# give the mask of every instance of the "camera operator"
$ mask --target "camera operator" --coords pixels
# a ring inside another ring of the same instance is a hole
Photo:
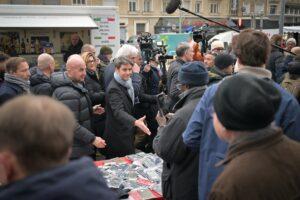
[[[140,103],[135,105],[135,112],[137,119],[145,115],[146,115],[146,119],[148,127],[152,134],[150,136],[143,134],[137,134],[135,143],[137,148],[145,152],[152,152],[152,143],[153,139],[156,135],[158,126],[155,117],[158,110],[157,104],[157,99],[156,95],[159,95],[159,90],[160,76],[158,68],[155,66],[157,62],[155,58],[151,58],[148,65],[143,66],[140,74],[142,79],[142,84],[140,90],[139,97]]]
[[[169,109],[172,109],[175,104],[179,99],[179,96],[181,92],[176,86],[179,82],[178,81],[178,72],[184,63],[193,61],[194,52],[192,47],[187,43],[180,43],[176,49],[176,53],[177,57],[176,60],[171,63],[167,74],[167,90],[170,101],[169,104]]]

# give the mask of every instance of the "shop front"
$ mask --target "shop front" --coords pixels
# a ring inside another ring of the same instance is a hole
[[[119,32],[116,26],[118,23],[118,17],[115,7],[89,7],[67,6],[20,6],[4,5],[0,7],[0,50],[12,56],[21,56],[27,59],[29,63],[34,64],[38,55],[45,52],[51,54],[55,59],[57,68],[63,65],[63,56],[71,43],[71,33],[77,33],[83,42],[93,44],[96,48],[98,53],[102,45],[110,46],[115,52],[119,46]]]

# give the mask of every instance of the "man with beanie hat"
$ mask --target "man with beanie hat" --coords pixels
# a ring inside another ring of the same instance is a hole
[[[233,72],[233,70],[234,60],[232,56],[228,54],[220,54],[215,57],[214,64],[215,66],[210,69],[209,74],[209,85],[216,83],[223,79],[225,77],[232,74]]]
[[[200,151],[199,158],[199,178],[198,180],[199,200],[206,200],[214,182],[223,169],[222,167],[216,168],[215,166],[220,160],[224,159],[228,146],[227,143],[219,139],[216,134],[213,125],[213,114],[214,110],[213,105],[213,100],[220,83],[212,85],[206,90],[194,111],[186,129],[183,135],[183,140],[186,145],[191,148]],[[237,56],[238,73],[253,75],[259,78],[265,79],[275,86],[280,93],[282,98],[279,108],[275,115],[275,124],[283,129],[283,133],[292,139],[300,141],[300,108],[296,99],[276,83],[271,80],[272,75],[271,72],[265,69],[265,64],[270,52],[270,42],[266,34],[259,31],[249,29],[241,32],[237,37],[236,45],[234,45],[234,51]],[[231,89],[235,94],[236,104],[239,104],[238,100],[246,90],[239,91],[240,84],[236,83]],[[252,108],[252,110],[258,111],[261,108]],[[253,94],[253,98],[259,94]],[[251,106],[249,103],[247,107]],[[226,94],[223,98],[226,98]],[[247,99],[243,99],[245,102]]]
[[[214,184],[209,197],[210,200],[221,200],[228,199],[232,200],[245,199],[296,199],[300,197],[300,158],[299,154],[300,150],[300,143],[293,141],[282,134],[282,130],[272,123],[281,101],[281,94],[271,82],[251,75],[241,74],[226,79],[220,85],[215,95],[213,103],[215,112],[213,116],[213,121],[214,127],[219,138],[229,143],[229,147],[225,159],[216,165],[226,167]],[[235,90],[231,90],[236,84],[240,85]]]
[[[163,116],[157,115],[157,119],[159,126],[157,135],[153,142],[153,149],[164,161],[162,177],[162,183],[163,195],[165,199],[180,200],[182,199],[197,200],[198,187],[197,180],[199,155],[197,151],[191,151],[185,146],[182,139],[182,135],[187,125],[189,119],[198,102],[205,90],[208,80],[208,73],[204,64],[198,61],[184,64],[179,71],[178,78],[181,90],[180,99],[174,106],[175,113],[166,123],[166,118]]]

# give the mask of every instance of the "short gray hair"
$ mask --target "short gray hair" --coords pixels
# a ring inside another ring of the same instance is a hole
[[[96,49],[93,45],[89,44],[84,44],[81,49],[81,53],[87,52],[94,53],[95,53]]]
[[[181,42],[183,43],[180,43],[176,49],[176,53],[177,57],[181,57],[185,55],[184,54],[190,49],[190,44],[185,42]]]
[[[51,63],[53,64],[55,63],[54,58],[50,55],[46,53],[42,53],[44,54],[39,55],[37,60],[38,64],[37,65],[39,69],[43,70],[49,67]]]

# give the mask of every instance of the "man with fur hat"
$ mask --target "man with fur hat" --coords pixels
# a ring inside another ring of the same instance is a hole
[[[206,90],[196,108],[183,135],[183,140],[186,145],[191,148],[200,151],[199,158],[199,177],[198,181],[199,197],[200,200],[206,200],[211,189],[212,185],[218,176],[222,172],[222,168],[215,168],[216,163],[223,159],[227,150],[227,144],[219,139],[216,134],[213,125],[213,112],[214,114],[213,102],[214,96],[220,84],[214,84]],[[278,110],[275,115],[275,124],[283,129],[284,134],[295,140],[300,141],[300,108],[296,99],[276,83],[271,80],[272,75],[271,72],[265,69],[265,64],[270,52],[271,45],[267,35],[259,31],[249,29],[241,32],[237,39],[237,44],[233,46],[237,56],[238,73],[249,74],[270,81],[282,95],[282,99]],[[240,85],[236,84],[232,90],[236,92]],[[237,100],[241,95],[241,93],[236,93]],[[253,110],[260,110],[256,106]]]
[[[216,165],[226,167],[214,184],[210,196],[209,200],[224,200],[228,199],[232,200],[245,199],[298,199],[300,196],[300,174],[299,170],[300,166],[300,143],[292,140],[283,135],[282,130],[274,125],[273,122],[281,100],[281,95],[277,88],[269,81],[245,74],[241,74],[228,78],[221,83],[215,95],[213,102],[215,112],[213,115],[213,122],[216,133],[220,139],[229,143],[229,147],[225,159]],[[240,86],[232,90],[236,85]]]
[[[198,193],[197,183],[198,165],[199,156],[198,152],[189,150],[184,144],[182,139],[182,135],[187,125],[189,119],[199,100],[205,91],[208,80],[208,73],[204,64],[201,62],[196,61],[196,62],[185,63],[179,70],[178,79],[180,84],[179,86],[182,93],[179,95],[180,99],[174,106],[175,113],[167,123],[164,116],[157,115],[157,119],[159,126],[158,132],[153,142],[153,149],[164,161],[162,179],[163,197],[167,199],[177,200],[181,199],[198,200],[197,192]]]

